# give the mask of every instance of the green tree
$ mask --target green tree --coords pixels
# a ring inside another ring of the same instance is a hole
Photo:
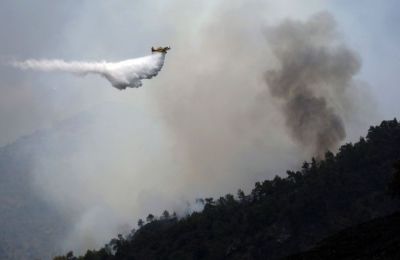
[[[244,194],[243,190],[239,189],[237,193],[238,198],[240,201],[244,201],[245,199],[245,192]]]
[[[209,197],[211,198],[206,198],[205,200],[206,204],[210,205],[214,205],[214,203],[215,203],[213,198]]]
[[[154,221],[155,218],[153,214],[149,214],[146,218],[147,222],[151,222]]]
[[[170,213],[166,210],[164,210],[164,212],[162,214],[163,219],[169,219],[170,217]]]

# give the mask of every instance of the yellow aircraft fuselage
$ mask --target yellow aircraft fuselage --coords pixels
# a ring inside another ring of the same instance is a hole
[[[168,46],[166,47],[160,47],[156,48],[152,47],[151,50],[152,52],[156,52],[167,53],[167,51],[168,51],[172,48]]]

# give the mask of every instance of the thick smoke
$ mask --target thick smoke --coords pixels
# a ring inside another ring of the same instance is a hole
[[[281,101],[286,124],[292,136],[296,141],[310,150],[315,156],[320,157],[328,150],[335,149],[346,136],[344,121],[339,112],[341,107],[346,101],[346,91],[353,83],[353,76],[359,71],[360,61],[357,55],[343,44],[340,40],[333,17],[327,13],[319,13],[305,22],[301,22],[289,20],[275,27],[270,28],[267,32],[267,37],[273,52],[280,64],[280,68],[267,71],[266,79],[271,95]]]
[[[173,56],[169,57],[168,75],[163,76],[163,80],[155,82],[159,87],[147,89],[156,100],[156,104],[162,116],[162,121],[170,132],[176,143],[174,153],[181,158],[179,164],[183,171],[179,181],[183,186],[186,194],[196,194],[196,197],[217,196],[227,192],[235,193],[238,187],[248,190],[255,181],[270,177],[295,165],[300,161],[306,159],[309,155],[300,153],[289,136],[284,132],[285,127],[281,115],[272,102],[272,98],[268,95],[261,105],[257,98],[265,91],[264,72],[271,64],[272,57],[267,59],[270,52],[263,33],[264,18],[269,16],[268,12],[260,12],[262,1],[250,8],[244,8],[241,1],[235,1],[228,4],[225,2],[210,11],[206,21],[201,20],[199,28],[197,28],[195,41],[189,37],[175,40]],[[184,28],[185,33],[192,28]],[[188,186],[190,191],[186,191]]]
[[[79,16],[73,19],[75,26],[68,26],[59,48],[66,52],[46,53],[40,55],[70,57],[78,53],[86,58],[105,57],[116,60],[128,54],[135,55],[131,42],[145,47],[156,40],[173,43],[174,51],[169,58],[168,71],[162,79],[148,82],[152,87],[122,94],[109,88],[96,88],[96,78],[81,81],[67,78],[67,82],[45,81],[34,84],[33,93],[41,85],[61,84],[57,90],[62,102],[59,106],[67,107],[75,99],[65,97],[76,84],[75,97],[84,97],[84,101],[73,104],[82,109],[82,103],[87,105],[87,113],[78,113],[72,123],[55,128],[36,154],[33,182],[39,193],[66,216],[70,227],[63,242],[65,250],[83,251],[101,246],[121,231],[128,232],[139,218],[145,218],[148,213],[159,215],[165,209],[183,214],[186,210],[186,202],[205,197],[218,197],[229,192],[233,194],[240,188],[248,191],[256,181],[271,178],[289,168],[295,168],[310,155],[299,148],[285,131],[285,120],[266,87],[264,76],[266,70],[276,68],[273,56],[262,31],[267,23],[280,21],[284,17],[303,17],[314,11],[303,3],[288,1],[233,0],[212,2],[200,1],[171,1],[160,6],[149,1],[136,1],[128,2],[112,1],[86,2],[79,10]],[[162,24],[147,15],[163,17]],[[331,106],[335,96],[326,94]],[[46,103],[52,100],[46,96],[39,101]],[[146,14],[139,2],[148,5]],[[144,26],[130,27],[131,23]],[[174,12],[178,8],[183,12]]]
[[[142,87],[142,79],[149,79],[157,75],[163,66],[165,58],[165,53],[154,53],[151,55],[134,59],[130,59],[118,62],[84,62],[76,61],[68,62],[61,60],[36,60],[32,59],[21,62],[15,62],[11,65],[21,69],[29,69],[45,71],[60,71],[67,72],[79,75],[85,75],[91,73],[100,75],[106,78],[115,88],[124,89],[128,87],[135,88]]]

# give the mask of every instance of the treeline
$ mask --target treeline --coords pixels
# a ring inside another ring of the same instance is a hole
[[[287,178],[277,176],[271,180],[256,183],[254,188],[248,195],[239,189],[236,195],[228,194],[218,199],[208,198],[198,201],[204,204],[204,211],[195,212],[181,219],[166,211],[159,219],[150,213],[145,222],[139,219],[139,228],[124,238],[121,234],[99,250],[88,250],[84,256],[76,257],[71,252],[64,256],[56,257],[57,260],[71,259],[100,260],[123,259],[277,259],[312,248],[320,240],[348,227],[393,213],[398,209],[398,203],[390,197],[400,193],[400,173],[396,175],[393,168],[400,157],[400,123],[395,119],[388,121],[384,121],[378,126],[370,128],[366,137],[353,144],[349,143],[342,146],[337,154],[327,152],[324,160],[305,162],[298,171],[287,171]]]

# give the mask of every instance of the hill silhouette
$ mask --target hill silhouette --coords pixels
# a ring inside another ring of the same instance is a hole
[[[314,248],[305,252],[300,253],[286,258],[288,260],[316,260],[323,259],[327,260],[332,259],[342,259],[346,260],[357,259],[380,259],[391,260],[400,259],[400,213],[396,213],[389,216],[378,218],[368,222],[346,229],[323,240]]]
[[[247,195],[240,190],[236,196],[229,194],[218,199],[208,198],[197,200],[205,205],[203,212],[196,212],[180,219],[166,211],[158,218],[149,213],[147,223],[139,219],[139,228],[126,237],[119,235],[99,250],[88,250],[86,254],[79,259],[278,259],[311,249],[320,241],[337,232],[358,224],[391,214],[398,209],[398,203],[392,199],[388,191],[388,184],[393,177],[393,166],[400,157],[400,123],[395,119],[370,128],[366,137],[353,144],[349,143],[342,146],[337,154],[327,152],[324,160],[305,162],[299,171],[288,171],[285,178],[277,176],[273,179],[255,183],[254,189]],[[70,253],[54,259],[78,259]]]

